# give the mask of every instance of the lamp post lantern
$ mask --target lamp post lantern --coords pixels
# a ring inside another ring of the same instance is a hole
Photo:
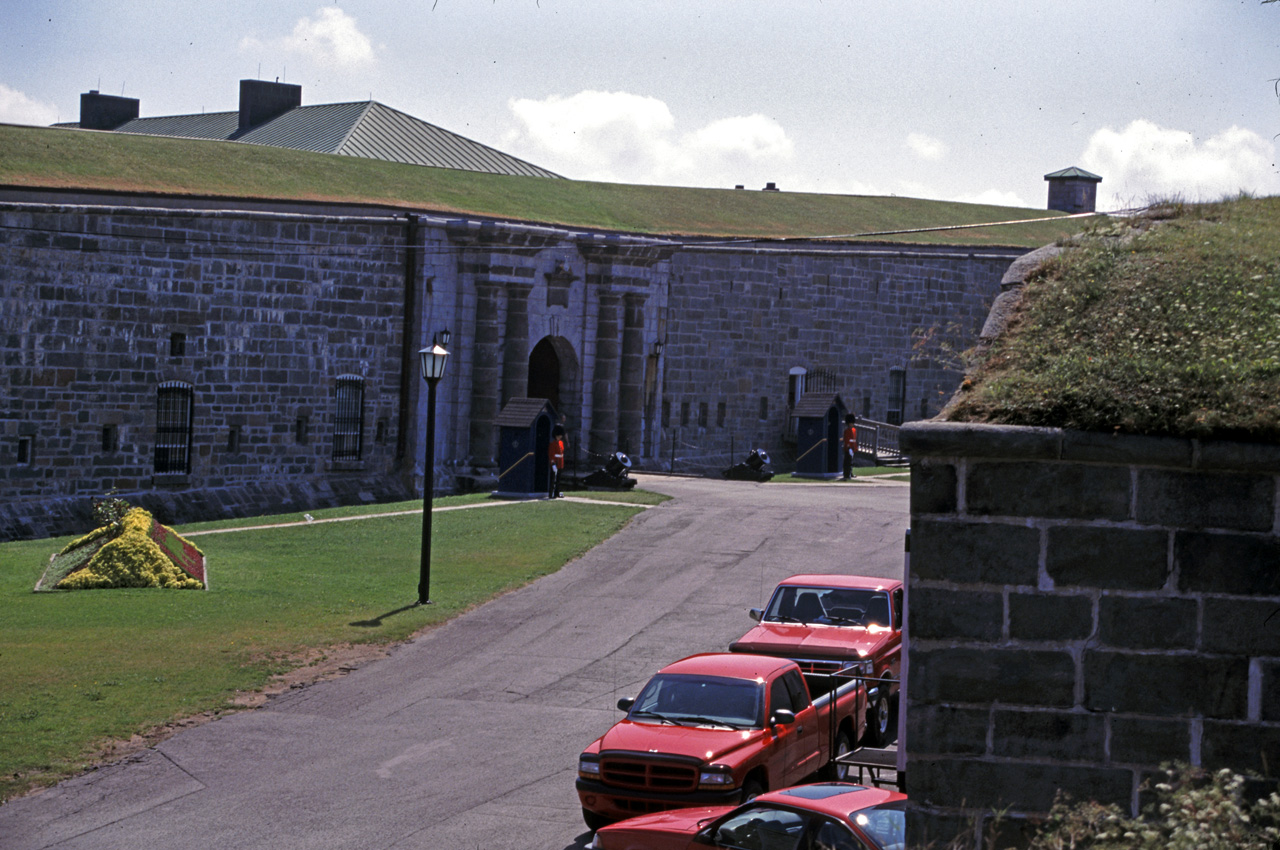
[[[428,385],[427,422],[424,455],[424,503],[423,507],[420,570],[417,605],[430,604],[430,561],[432,500],[434,487],[434,445],[436,392],[437,386],[444,373],[449,352],[438,343],[419,351],[422,376]]]

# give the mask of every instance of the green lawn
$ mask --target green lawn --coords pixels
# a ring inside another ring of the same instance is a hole
[[[181,717],[229,709],[235,692],[261,688],[275,674],[297,665],[302,651],[348,643],[393,643],[557,569],[622,528],[640,508],[575,502],[567,499],[438,512],[434,514],[430,606],[410,607],[417,597],[421,513],[198,536],[192,540],[206,553],[211,590],[109,590],[38,593],[32,591],[49,558],[72,537],[0,543],[0,801],[83,770],[104,740],[129,738]],[[311,511],[316,521],[346,515],[414,510],[420,502]],[[303,520],[300,514],[178,527],[179,532]],[[645,492],[591,495],[618,501],[654,504],[665,497]],[[484,495],[436,499],[436,507],[486,501]]]

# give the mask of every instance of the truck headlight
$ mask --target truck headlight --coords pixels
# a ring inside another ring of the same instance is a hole
[[[704,769],[700,772],[699,781],[700,787],[722,788],[731,787],[735,784],[732,774],[725,769],[712,767],[713,768]]]
[[[600,765],[599,758],[595,756],[582,755],[579,760],[578,771],[580,777],[588,779],[598,779],[600,775]]]

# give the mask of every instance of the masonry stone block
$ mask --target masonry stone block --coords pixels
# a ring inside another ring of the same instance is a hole
[[[1193,599],[1154,597],[1131,597],[1104,595],[1099,602],[1099,641],[1107,646],[1122,649],[1195,649],[1197,637],[1198,603]]]
[[[1280,596],[1280,538],[1272,536],[1181,531],[1174,535],[1174,557],[1179,576],[1179,589],[1185,592],[1261,596]]]
[[[1060,457],[1061,435],[1060,429],[1016,427],[967,423],[922,421],[905,424],[900,433],[900,444],[904,452],[913,457],[931,456],[940,457],[969,457],[1054,460]]]
[[[1129,472],[1125,468],[1063,463],[1051,464],[1028,462],[977,462],[970,465],[966,483],[966,509],[974,515],[1123,520],[1129,516]]]
[[[1136,465],[1190,467],[1193,455],[1192,441],[1184,438],[1156,437],[1091,432],[1065,431],[1062,443],[1062,456],[1064,460],[1073,461],[1107,463],[1121,466]]]
[[[1104,761],[1106,732],[1104,716],[1079,712],[1047,711],[1022,711],[997,709],[993,716],[993,755],[1008,758],[1100,763]]]
[[[955,513],[957,505],[957,475],[955,466],[948,463],[941,463],[925,460],[911,464],[911,481],[910,508],[912,515],[939,513]]]
[[[1090,799],[1104,804],[1115,803],[1127,809],[1134,784],[1132,772],[1126,769],[1059,765],[1027,761],[1006,761],[994,762],[957,758],[932,758],[907,762],[912,803],[953,807],[960,803],[971,808],[1010,809],[1020,812],[1049,812],[1059,791],[1069,794],[1076,799]]]
[[[1115,716],[1111,718],[1110,761],[1116,764],[1133,764],[1155,766],[1172,761],[1191,762],[1191,728],[1189,719],[1173,719],[1145,716]]]
[[[961,647],[926,648],[927,645],[915,645],[912,650],[909,672],[908,690],[912,703],[945,703],[974,704],[998,701],[1002,704],[1065,708],[1074,705],[1076,666],[1071,654],[1064,651]]]
[[[1144,524],[1174,526],[1187,529],[1214,528],[1254,531],[1271,531],[1275,522],[1276,483],[1273,476],[1236,473],[1194,472],[1159,469],[1142,469],[1137,475],[1137,520]]]
[[[1078,586],[1125,590],[1158,590],[1166,584],[1169,574],[1169,534],[1163,531],[1122,528],[1078,526],[1057,526],[1049,529],[1046,570],[1057,586]]]
[[[987,751],[988,730],[990,723],[990,710],[985,708],[978,709],[932,704],[913,705],[907,713],[907,731],[904,739],[922,743],[915,751],[946,755],[981,755]]]
[[[1206,720],[1203,728],[1201,746],[1202,765],[1209,770],[1228,768],[1235,772],[1247,772],[1270,778],[1280,778],[1280,726],[1251,723],[1231,723]]]
[[[1252,656],[1280,656],[1280,598],[1258,599],[1238,599],[1209,597],[1204,600],[1202,643],[1204,651],[1229,655]]]
[[[1246,659],[1215,656],[1090,651],[1084,657],[1084,706],[1092,711],[1169,716],[1202,716],[1216,718],[1244,718],[1247,713],[1248,663]]]
[[[1280,722],[1280,660],[1274,659],[1269,659],[1258,663],[1260,702],[1259,711],[1261,720],[1269,722]]]
[[[912,530],[912,575],[923,580],[1018,585],[1034,585],[1038,582],[1040,542],[1040,532],[1036,529],[1011,524],[924,520],[914,519]]]
[[[997,641],[1002,637],[1004,614],[1003,598],[1000,593],[985,591],[965,591],[948,588],[921,587],[911,589],[911,634],[914,639],[946,639],[966,641]]]
[[[1015,640],[1038,641],[1079,641],[1090,636],[1094,631],[1093,601],[1089,596],[1052,593],[1010,593],[1009,598],[1009,637]]]

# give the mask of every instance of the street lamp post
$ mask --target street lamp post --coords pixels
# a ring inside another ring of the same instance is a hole
[[[436,392],[437,386],[444,373],[449,352],[438,343],[419,351],[422,376],[428,385],[427,423],[424,453],[424,504],[423,509],[419,584],[417,605],[430,604],[430,561],[432,500],[434,487],[434,447]]]

